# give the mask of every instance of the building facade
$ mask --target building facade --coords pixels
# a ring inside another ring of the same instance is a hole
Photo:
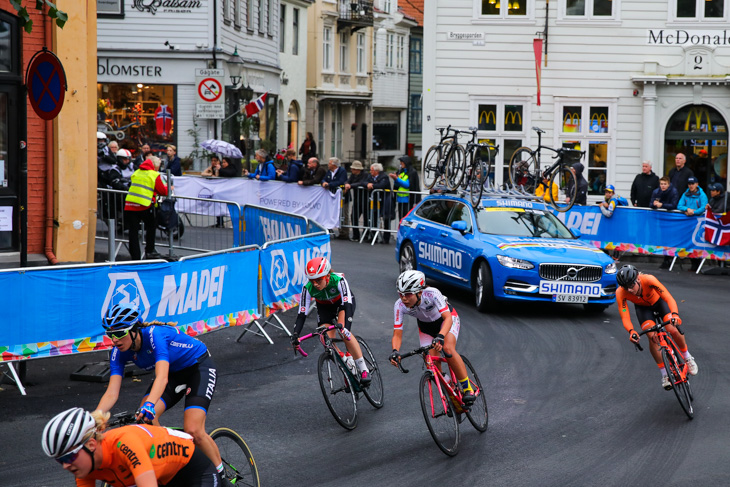
[[[307,131],[312,132],[317,146],[318,155],[321,161],[334,156],[349,162],[358,159],[364,162],[371,159],[372,117],[372,101],[373,97],[371,76],[373,35],[373,0],[317,0],[309,10],[308,28],[309,32],[307,63],[307,100],[306,107]]]
[[[434,53],[424,59],[423,147],[436,141],[436,128],[450,124],[462,128],[478,126],[480,138],[500,145],[495,174],[496,183],[508,182],[505,169],[514,150],[523,145],[535,147],[537,138],[531,127],[538,126],[547,132],[542,142],[553,147],[575,147],[587,152],[583,162],[589,185],[589,201],[601,199],[605,183],[615,184],[619,193],[627,195],[642,160],[652,160],[656,174],[667,174],[674,166],[675,155],[682,151],[704,187],[711,181],[727,181],[727,123],[730,113],[727,101],[730,78],[730,42],[726,34],[730,9],[729,0],[665,0],[652,3],[600,0],[590,2],[523,0],[504,2],[497,0],[451,0],[425,3],[424,52]],[[539,104],[536,76],[536,51],[541,53]],[[535,48],[535,38],[543,43]]]
[[[424,0],[401,0],[400,6],[405,15],[415,20],[416,25],[410,29],[409,53],[408,66],[409,75],[406,153],[416,160],[421,160],[423,156],[422,145],[422,110],[423,88],[423,24]]]

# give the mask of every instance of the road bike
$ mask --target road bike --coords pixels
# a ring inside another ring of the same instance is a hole
[[[542,180],[547,180],[550,186],[546,190],[550,195],[550,203],[557,211],[562,212],[568,211],[574,205],[577,192],[577,179],[575,174],[571,169],[573,164],[580,161],[585,152],[561,147],[557,149],[542,145],[541,138],[544,131],[537,127],[531,128],[538,133],[538,147],[534,150],[528,147],[520,147],[513,154],[508,167],[510,184],[514,187],[522,187],[526,192],[534,194],[538,184],[543,184]],[[541,167],[541,154],[542,148],[554,152],[556,161],[544,171]],[[558,189],[558,197],[556,201],[552,188],[554,184]]]
[[[360,337],[343,332],[342,325],[321,325],[313,332],[299,338],[301,342],[313,337],[318,337],[324,349],[318,360],[318,376],[321,390],[328,408],[338,423],[347,430],[353,430],[357,425],[357,403],[361,393],[365,396],[372,406],[378,409],[382,408],[384,399],[382,378],[375,358],[365,340]],[[349,369],[335,344],[335,340],[329,336],[329,332],[336,329],[347,340],[354,336],[359,344],[369,371],[371,382],[368,386],[361,386],[359,379]],[[295,355],[298,351],[306,358],[308,354],[299,345],[294,348]]]
[[[471,140],[467,142],[465,147],[464,172],[464,182],[463,187],[469,191],[471,202],[473,207],[478,207],[481,202],[483,192],[489,181],[493,160],[498,153],[500,147],[487,143],[477,142],[477,127],[470,127],[467,133],[471,133]]]
[[[425,189],[432,189],[438,180],[443,179],[447,188],[451,190],[456,190],[461,183],[464,173],[464,161],[465,153],[464,149],[458,142],[459,130],[453,129],[449,126],[445,128],[438,128],[440,135],[439,143],[429,148],[423,161],[422,174],[422,179]]]
[[[410,371],[402,366],[402,360],[410,356],[421,355],[424,363],[425,373],[421,376],[419,394],[423,415],[430,433],[439,448],[448,456],[455,456],[458,452],[460,437],[459,425],[463,420],[463,414],[467,417],[473,426],[480,432],[485,432],[488,427],[488,413],[487,404],[482,385],[479,378],[469,360],[463,354],[461,357],[466,367],[468,376],[474,388],[475,402],[467,406],[462,399],[463,395],[458,385],[453,371],[449,366],[449,373],[451,380],[447,380],[441,372],[441,363],[446,362],[445,357],[451,357],[443,353],[439,356],[435,356],[428,353],[434,345],[428,345],[400,355],[398,362],[398,367],[404,374]]]
[[[211,431],[210,436],[215,442],[219,449],[226,475],[226,482],[237,486],[260,487],[259,475],[254,458],[248,446],[242,437],[232,429],[222,427]],[[123,412],[115,415],[107,425],[108,429],[121,426],[141,423],[136,418],[137,413]],[[178,427],[170,427],[170,429],[183,431]],[[110,487],[105,482],[101,487]]]
[[[657,342],[667,374],[670,380],[671,386],[683,410],[691,421],[693,418],[693,408],[692,403],[694,399],[688,378],[689,365],[682,354],[679,350],[670,333],[666,331],[665,326],[671,324],[671,320],[667,321],[662,321],[662,317],[658,314],[654,312],[655,325],[647,329],[640,332],[638,336],[642,336],[648,333],[655,332],[653,339]],[[638,350],[644,350],[639,344],[634,343]],[[684,334],[680,327],[676,327],[680,334]]]

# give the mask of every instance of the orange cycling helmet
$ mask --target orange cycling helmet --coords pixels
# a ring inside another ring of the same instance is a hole
[[[329,261],[326,257],[317,257],[312,259],[307,263],[305,271],[307,278],[311,280],[320,278],[329,275],[331,268]]]

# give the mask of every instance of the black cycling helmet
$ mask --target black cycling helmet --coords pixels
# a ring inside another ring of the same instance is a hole
[[[616,277],[618,285],[627,289],[633,286],[637,279],[639,274],[638,270],[632,265],[623,265],[619,270]]]
[[[117,304],[110,308],[107,312],[102,324],[106,331],[124,331],[133,329],[137,324],[141,322],[137,308],[129,304]]]

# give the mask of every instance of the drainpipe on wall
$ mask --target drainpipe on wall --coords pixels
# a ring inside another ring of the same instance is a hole
[[[57,264],[58,260],[53,251],[54,206],[54,163],[53,152],[54,142],[53,121],[49,120],[45,122],[46,136],[46,203],[45,218],[46,222],[45,227],[45,255],[49,263],[53,265]],[[52,20],[46,15],[44,15],[44,45],[48,46],[52,51]]]

